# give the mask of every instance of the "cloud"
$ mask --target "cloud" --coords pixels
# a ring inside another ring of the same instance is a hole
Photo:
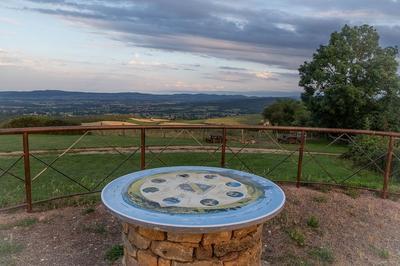
[[[216,90],[219,85],[240,90],[248,86],[255,90],[264,88],[296,90],[298,81],[297,67],[311,57],[317,47],[328,42],[330,33],[339,29],[346,23],[353,25],[368,23],[376,26],[381,36],[381,43],[386,46],[400,45],[400,1],[388,0],[280,0],[273,1],[257,0],[239,1],[217,0],[115,0],[111,1],[99,0],[22,0],[12,8],[25,12],[32,12],[67,22],[69,29],[75,27],[80,31],[90,32],[124,44],[123,49],[132,47],[140,53],[129,57],[122,53],[118,53],[118,60],[110,65],[98,66],[89,62],[69,62],[54,59],[44,60],[22,55],[0,52],[0,65],[19,68],[26,67],[50,73],[71,73],[75,71],[90,75],[96,73],[108,73],[117,79],[131,78],[134,73],[138,74],[140,81],[153,82],[153,87],[172,88],[205,89]],[[10,28],[20,22],[8,19],[0,18],[0,22],[6,22]]]
[[[273,77],[273,74],[271,72],[263,71],[261,72],[255,72],[254,74],[257,78],[262,79],[269,79]]]
[[[225,66],[220,66],[219,69],[226,70],[242,71],[246,71],[248,69],[244,68],[235,67]]]
[[[255,71],[245,70],[240,68],[236,69],[235,68],[229,69],[228,66],[228,70],[224,70],[218,71],[214,73],[208,73],[204,74],[204,78],[214,80],[226,82],[243,83],[256,82],[270,80],[278,80],[278,74],[266,71]]]
[[[11,18],[5,17],[0,17],[0,23],[3,23],[15,26],[17,26],[21,24],[16,20]]]
[[[400,15],[400,3],[396,1],[385,0],[379,1],[367,0],[362,2],[353,0],[324,1],[308,0],[283,0],[280,5],[288,8],[271,8],[262,1],[254,1],[244,4],[234,4],[229,1],[195,0],[188,1],[174,0],[165,1],[159,0],[143,0],[131,1],[117,0],[110,2],[101,1],[31,0],[36,5],[25,8],[31,11],[68,18],[105,31],[113,38],[133,46],[194,53],[221,58],[256,62],[268,65],[273,65],[289,69],[295,69],[321,44],[327,42],[330,32],[340,29],[343,24],[362,21],[367,22],[371,20],[371,14],[379,14],[391,16],[395,13]],[[390,25],[379,25],[385,43],[391,45],[400,43],[400,35],[391,34]],[[297,11],[296,7],[304,13]]]
[[[116,0],[112,2],[94,1],[36,0],[30,0],[35,3],[46,3],[47,6],[26,8],[34,11],[49,14],[81,19],[94,26],[99,26],[130,35],[159,36],[169,35],[173,36],[186,35],[200,36],[206,38],[261,45],[265,45],[269,47],[312,48],[320,44],[313,41],[325,40],[328,33],[355,18],[362,18],[367,19],[372,12],[386,15],[395,14],[400,14],[400,3],[396,1],[384,0],[379,1],[367,0],[362,2],[353,0],[345,1],[322,1],[310,0],[302,1],[298,0],[284,1],[289,6],[304,6],[313,11],[313,15],[306,16],[295,14],[300,12],[288,12],[277,9],[267,9],[265,4],[260,4],[260,8],[250,7],[240,8],[230,5],[230,1],[193,0],[189,1],[171,0],[167,1],[155,0],[144,0],[130,1]],[[340,16],[341,11],[346,16]],[[53,4],[50,8],[47,4]]]

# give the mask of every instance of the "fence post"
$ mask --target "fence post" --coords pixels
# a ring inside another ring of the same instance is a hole
[[[225,167],[225,163],[226,147],[226,135],[227,131],[226,128],[223,128],[222,133],[222,138],[221,155],[221,167],[223,168]]]
[[[298,163],[297,176],[296,183],[296,187],[299,188],[300,186],[301,179],[302,175],[302,168],[303,156],[304,152],[305,138],[306,136],[305,131],[301,131],[301,140],[299,148]]]
[[[384,174],[383,187],[382,194],[382,198],[386,199],[388,196],[388,191],[389,181],[391,173],[392,163],[393,152],[394,142],[394,137],[391,136],[389,139],[388,148],[386,159],[386,165]]]
[[[27,212],[32,212],[32,201],[31,180],[30,162],[29,145],[29,136],[27,132],[23,132],[23,148],[24,166],[25,186],[26,201],[27,207]]]
[[[146,168],[145,161],[145,154],[146,150],[145,143],[145,128],[141,128],[141,153],[140,166],[141,170],[144,170]]]

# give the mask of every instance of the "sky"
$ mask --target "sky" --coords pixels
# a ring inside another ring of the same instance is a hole
[[[1,0],[0,5],[0,91],[13,90],[38,90],[55,89],[73,91],[106,92],[125,92],[132,91],[154,93],[207,93],[282,96],[297,94],[302,90],[298,86],[298,67],[305,61],[310,60],[315,49],[328,42],[330,33],[337,31],[345,24],[354,25],[370,24],[376,27],[381,37],[381,46],[400,46],[400,0],[245,0],[111,0]]]

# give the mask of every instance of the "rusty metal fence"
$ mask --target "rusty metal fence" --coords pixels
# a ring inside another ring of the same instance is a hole
[[[270,178],[278,182],[293,182],[298,188],[303,184],[315,184],[367,189],[378,192],[383,198],[387,198],[389,193],[400,194],[400,181],[391,177],[399,172],[393,169],[393,161],[400,161],[400,156],[396,152],[396,140],[400,137],[400,133],[361,130],[299,127],[191,125],[130,126],[89,126],[0,129],[0,194],[5,195],[0,201],[0,211],[12,208],[25,206],[28,212],[32,211],[32,204],[61,198],[99,192],[106,183],[120,175],[146,168],[175,165],[207,165],[239,169]],[[357,148],[356,135],[376,136],[387,142],[387,149],[381,154],[370,154],[361,147],[359,152],[369,161],[363,165],[356,165],[341,157],[350,143]],[[43,147],[30,143],[31,140],[40,140]],[[85,139],[89,139],[88,147],[79,146]],[[65,165],[59,163],[68,155]],[[108,141],[118,142],[113,144]]]

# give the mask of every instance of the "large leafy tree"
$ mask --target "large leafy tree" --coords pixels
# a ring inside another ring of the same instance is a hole
[[[283,100],[279,100],[271,105],[266,107],[263,112],[263,117],[269,121],[272,125],[287,126],[297,126],[306,125],[309,119],[309,113],[302,102],[297,100],[291,99],[285,99]]]
[[[382,48],[379,44],[379,35],[373,27],[367,25],[351,27],[346,24],[340,31],[332,33],[328,45],[321,45],[314,54],[312,60],[301,65],[299,69],[300,79],[299,85],[305,88],[301,98],[311,113],[313,123],[318,126],[327,127],[374,129],[385,130],[398,130],[400,121],[399,78],[397,74],[398,63],[396,59],[398,52],[397,47],[390,47]]]

